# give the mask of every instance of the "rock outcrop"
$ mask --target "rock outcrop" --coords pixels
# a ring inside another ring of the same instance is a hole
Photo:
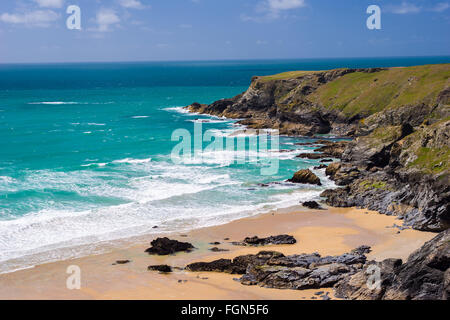
[[[337,256],[333,256],[321,257],[318,253],[286,256],[281,253],[272,251],[262,251],[255,255],[248,255],[236,257],[235,259],[222,259],[210,262],[199,262],[188,265],[185,269],[195,272],[221,272],[244,275],[238,280],[244,285],[257,285],[268,288],[289,289],[301,290],[302,289],[329,288],[338,282],[353,274],[357,273],[363,266],[366,261],[365,253],[368,247],[355,249],[353,252]]]
[[[396,259],[388,259],[381,262],[368,262],[361,271],[351,276],[344,279],[335,286],[337,296],[341,298],[352,299],[377,300],[381,299],[392,300],[450,300],[450,229],[441,233],[418,250],[409,256],[407,263],[402,264],[402,260]],[[375,278],[378,272],[379,279]]]
[[[172,268],[170,266],[166,265],[152,265],[154,266],[149,266],[148,269],[150,271],[157,271],[161,273],[170,273],[172,272]]]
[[[250,237],[245,238],[242,242],[233,242],[234,245],[244,245],[255,246],[276,245],[281,245],[294,244],[298,241],[292,236],[288,235],[278,235],[276,236],[272,236],[264,238],[259,238],[258,236]]]
[[[294,174],[294,176],[290,179],[288,181],[293,183],[310,184],[317,185],[321,185],[320,177],[319,179],[311,170],[307,169],[304,170],[300,170]]]
[[[404,220],[404,224],[419,230],[440,232],[450,227],[450,189],[448,163],[450,152],[450,120],[442,120],[430,125],[417,128],[411,133],[411,129],[404,125],[393,128],[384,128],[387,132],[374,131],[371,135],[358,138],[350,144],[343,156],[343,162],[329,165],[325,172],[342,188],[326,191],[321,195],[327,198],[326,202],[331,206],[346,207],[355,206],[367,208],[391,215],[395,215]]]
[[[162,238],[158,238],[150,243],[153,246],[144,251],[152,255],[168,255],[173,254],[177,252],[188,252],[192,251],[195,247],[191,244],[186,242],[180,242],[176,240],[172,240],[166,237]]]

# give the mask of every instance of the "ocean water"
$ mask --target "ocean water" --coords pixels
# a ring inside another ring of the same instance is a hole
[[[211,129],[222,136],[232,136],[240,127],[230,120],[186,113],[182,107],[195,101],[206,103],[233,96],[246,90],[252,76],[270,74],[292,70],[310,70],[343,67],[403,66],[450,61],[448,57],[423,58],[341,59],[265,61],[127,63],[28,65],[0,65],[0,273],[44,262],[92,253],[99,244],[140,235],[178,231],[219,224],[273,209],[295,205],[303,200],[318,199],[322,189],[335,186],[325,176],[323,171],[316,171],[325,184],[321,187],[281,183],[265,187],[259,184],[287,180],[296,170],[317,165],[318,161],[294,158],[299,152],[312,152],[313,148],[295,146],[294,143],[309,140],[287,137],[280,137],[280,152],[267,152],[260,160],[237,164],[218,152],[205,153],[203,162],[174,163],[169,155],[178,142],[170,140],[175,129],[194,130],[194,123],[202,122],[203,130]],[[279,159],[279,169],[275,175],[263,176],[260,172],[263,160]]]

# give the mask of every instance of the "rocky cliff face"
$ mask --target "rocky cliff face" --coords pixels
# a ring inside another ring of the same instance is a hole
[[[341,298],[365,300],[377,300],[381,299],[390,300],[450,300],[450,229],[441,233],[418,250],[410,255],[407,262],[403,264],[401,260],[397,259],[388,259],[381,262],[377,262],[373,261],[366,263],[362,270],[344,279],[335,286],[337,296]],[[378,286],[373,286],[370,278],[373,274],[372,270],[374,266],[378,268],[380,277]]]
[[[408,225],[420,230],[437,231],[446,230],[450,225],[450,188],[448,167],[450,140],[450,64],[402,68],[374,69],[342,69],[312,72],[303,71],[286,73],[267,77],[254,77],[248,91],[233,98],[218,101],[208,105],[195,103],[188,107],[190,111],[241,119],[241,123],[253,128],[278,128],[281,134],[309,136],[319,133],[327,133],[355,138],[352,142],[344,145],[325,147],[340,150],[336,157],[342,158],[342,163],[331,165],[327,173],[341,188],[324,192],[328,204],[335,206],[359,206],[398,216]]]
[[[404,220],[404,224],[419,230],[432,231],[440,231],[448,229],[450,225],[450,188],[448,167],[450,136],[450,120],[443,120],[430,125],[414,129],[408,125],[392,127],[379,127],[383,137],[378,136],[378,131],[371,135],[357,138],[351,142],[342,157],[342,163],[334,164],[327,174],[343,187],[338,189],[325,191],[322,195],[327,198],[326,202],[331,205],[340,207],[355,206],[367,208],[391,215],[395,215]]]

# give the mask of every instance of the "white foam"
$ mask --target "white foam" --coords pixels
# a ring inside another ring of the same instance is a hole
[[[179,106],[177,107],[168,107],[163,109],[163,110],[172,112],[176,112],[184,114],[193,114],[193,115],[196,113],[191,113],[189,110],[184,107]]]
[[[28,104],[35,105],[40,105],[38,104],[45,105],[64,105],[81,104],[77,102],[66,102],[56,101],[54,102],[32,102]]]
[[[133,116],[130,118],[137,119],[149,118],[149,116]]]
[[[234,120],[218,119],[190,119],[192,120],[187,120],[187,121],[195,123],[207,123],[211,124],[218,123],[225,123],[233,121]]]
[[[142,159],[124,158],[126,159],[116,160],[112,162],[115,163],[123,163],[134,164],[138,164],[147,163],[152,161],[152,158]]]
[[[0,176],[0,183],[5,183],[7,184],[15,182],[15,179],[11,177],[7,176]]]

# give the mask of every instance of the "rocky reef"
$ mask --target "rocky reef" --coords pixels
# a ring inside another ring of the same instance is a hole
[[[306,254],[286,255],[275,251],[262,251],[256,254],[243,255],[232,259],[221,259],[209,262],[197,262],[189,264],[185,269],[192,272],[219,272],[242,275],[237,281],[244,285],[251,286],[255,285],[268,288],[299,290],[309,289],[334,288],[336,297],[346,299],[371,300],[450,300],[450,230],[441,233],[410,255],[406,263],[399,259],[387,259],[380,262],[372,261],[367,261],[366,254],[370,252],[370,247],[362,246],[342,255],[321,257],[318,253]]]
[[[360,248],[350,253],[339,256],[332,256],[322,257],[317,253],[286,256],[279,252],[273,251],[262,251],[254,255],[239,256],[233,259],[222,259],[210,262],[199,262],[188,265],[185,269],[195,272],[203,272],[207,271],[222,272],[243,275],[238,281],[245,285],[257,285],[268,288],[289,289],[302,290],[300,289],[329,288],[344,278],[361,270],[366,260],[365,251]]]

